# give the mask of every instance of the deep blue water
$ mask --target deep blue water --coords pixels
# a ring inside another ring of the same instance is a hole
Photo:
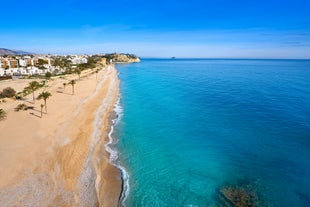
[[[310,61],[304,60],[193,60],[167,60],[145,59],[140,63],[125,65],[117,65],[121,82],[121,105],[123,109],[123,115],[113,136],[119,140],[116,147],[120,153],[119,161],[129,172],[130,192],[125,205],[130,206],[220,206],[219,190],[226,186],[252,186],[256,191],[262,206],[266,205],[280,207],[293,206],[297,207],[310,206]]]

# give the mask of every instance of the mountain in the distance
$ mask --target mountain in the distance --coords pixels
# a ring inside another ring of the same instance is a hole
[[[13,50],[2,48],[0,48],[0,55],[18,55],[27,54],[31,54],[31,53],[19,50]]]

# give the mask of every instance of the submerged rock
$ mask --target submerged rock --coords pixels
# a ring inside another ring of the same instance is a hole
[[[231,207],[257,207],[262,205],[259,205],[259,200],[256,192],[254,188],[248,185],[244,186],[226,186],[220,189],[219,192],[219,198],[222,205],[220,206]]]

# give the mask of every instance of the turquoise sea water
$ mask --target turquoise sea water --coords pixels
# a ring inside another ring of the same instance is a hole
[[[278,207],[293,206],[310,206],[310,61],[302,60],[194,60],[168,60],[144,59],[141,63],[125,65],[117,65],[121,82],[121,97],[120,104],[123,109],[123,115],[116,127],[113,135],[118,141],[115,147],[120,152],[119,161],[126,169],[129,175],[129,194],[125,201],[126,206],[151,206],[221,206],[220,190],[228,186],[238,187],[251,186],[255,191],[260,201],[260,206],[274,206]]]

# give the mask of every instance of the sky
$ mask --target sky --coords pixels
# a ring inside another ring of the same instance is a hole
[[[152,57],[225,58],[310,58],[310,0],[189,0],[155,0],[151,1],[143,0],[56,0],[33,0],[29,1],[19,0],[0,0],[0,48],[5,48],[40,53],[63,54],[88,54],[117,52],[124,53],[134,53],[141,57]]]

